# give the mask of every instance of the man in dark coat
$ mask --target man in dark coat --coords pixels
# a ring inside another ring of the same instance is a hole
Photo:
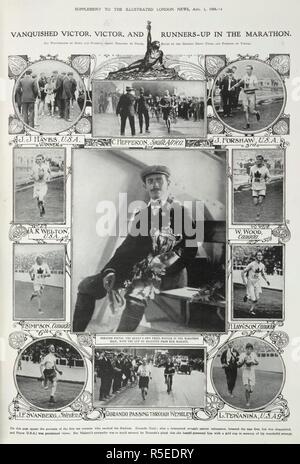
[[[105,113],[106,105],[106,97],[103,91],[101,89],[100,94],[98,100],[98,105],[99,113]]]
[[[134,116],[135,112],[134,108],[135,102],[135,98],[131,93],[133,89],[129,86],[126,87],[126,94],[121,95],[116,110],[116,114],[121,116],[121,129],[120,131],[121,135],[125,135],[125,129],[127,118],[128,118],[131,130],[131,135],[135,137],[135,121]]]
[[[54,90],[55,96],[55,101],[54,106],[58,108],[58,115],[60,118],[64,118],[64,102],[62,101],[63,83],[64,78],[66,74],[67,73],[58,74],[58,70],[53,72],[53,77],[55,81],[55,86]]]
[[[32,77],[32,72],[30,69],[25,72],[25,76],[20,79],[17,89],[17,94],[20,94],[21,98],[22,116],[25,124],[27,124],[31,127],[34,127],[34,109],[36,97],[38,96],[38,88],[36,82]]]
[[[143,131],[143,121],[145,118],[145,127],[146,133],[149,133],[149,107],[147,99],[144,93],[144,89],[140,87],[140,96],[136,99],[135,104],[135,111],[137,112],[139,120],[140,132],[142,135]]]
[[[97,372],[99,377],[101,381],[99,397],[101,401],[110,398],[110,392],[114,375],[113,367],[111,362],[107,355],[107,352],[105,352],[100,354],[99,360],[97,362]]]
[[[144,169],[141,174],[145,189],[150,197],[150,202],[147,207],[141,209],[134,219],[139,233],[132,233],[132,229],[106,265],[99,274],[85,278],[79,285],[73,320],[73,330],[77,333],[85,330],[93,314],[96,300],[105,297],[106,293],[124,286],[124,282],[133,278],[135,267],[144,262],[146,269],[146,274],[153,277],[162,274],[160,289],[165,290],[184,287],[187,283],[186,267],[195,256],[198,249],[195,237],[195,225],[186,209],[177,201],[171,198],[169,193],[170,177],[170,170],[165,166],[154,165]],[[117,331],[122,332],[134,331],[139,325],[149,302],[136,295],[134,282],[132,288],[126,298],[126,306],[122,314]],[[169,253],[161,254],[161,257],[166,258],[163,263],[158,258],[157,248],[167,251],[170,241],[176,237],[176,241],[169,249]],[[157,258],[145,264],[149,255]],[[138,273],[141,268],[137,268]]]
[[[223,105],[223,113],[224,117],[230,117],[235,100],[235,93],[231,90],[233,86],[237,83],[236,79],[233,77],[233,73],[232,69],[228,69],[226,74],[225,77],[221,80],[220,85],[220,91],[222,99]]]
[[[113,380],[113,393],[115,393],[119,392],[122,386],[123,363],[123,356],[120,352],[115,358],[113,364],[114,377]]]
[[[233,343],[229,343],[226,350],[222,353],[221,358],[221,362],[223,369],[224,367],[228,387],[228,391],[231,397],[233,397],[233,391],[235,386],[237,375],[237,371],[238,365],[237,367],[239,356],[239,352],[234,348]]]
[[[65,77],[63,81],[61,100],[63,101],[64,115],[64,119],[67,121],[71,121],[70,116],[70,104],[72,97],[73,81],[72,83],[71,74],[73,73],[68,73]]]

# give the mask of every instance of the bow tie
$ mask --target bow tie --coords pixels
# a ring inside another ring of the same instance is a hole
[[[150,203],[151,207],[156,208],[160,208],[162,205],[162,201],[159,199],[155,200],[151,200]]]

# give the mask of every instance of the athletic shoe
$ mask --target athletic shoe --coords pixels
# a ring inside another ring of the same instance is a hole
[[[256,316],[256,312],[254,310],[250,310],[249,313],[249,314],[254,316],[255,314]]]
[[[52,404],[56,402],[53,396],[50,396],[49,403],[53,403]]]

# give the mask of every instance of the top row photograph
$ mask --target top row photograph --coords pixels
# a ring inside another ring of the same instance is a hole
[[[289,55],[270,55],[262,60],[258,55],[250,56],[227,57],[223,55],[179,56],[165,56],[158,41],[152,41],[150,27],[145,55],[117,57],[101,60],[97,57],[88,55],[72,55],[66,61],[48,55],[31,62],[26,55],[9,56],[8,66],[12,95],[11,109],[9,119],[9,134],[17,134],[34,132],[42,134],[79,133],[101,138],[125,137],[190,138],[204,138],[210,134],[239,134],[252,135],[264,133],[268,135],[285,135],[289,133],[289,115],[285,114],[286,100],[285,80],[289,77],[290,65]]]

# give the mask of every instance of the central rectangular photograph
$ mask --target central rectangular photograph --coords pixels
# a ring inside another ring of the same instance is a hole
[[[167,137],[206,137],[206,81],[116,81],[94,80],[92,85],[93,137],[117,137],[121,136],[134,137]]]
[[[74,149],[72,155],[72,328],[74,332],[105,333],[224,333],[226,329],[226,215],[227,154],[225,150],[206,149],[186,150],[154,150]]]

